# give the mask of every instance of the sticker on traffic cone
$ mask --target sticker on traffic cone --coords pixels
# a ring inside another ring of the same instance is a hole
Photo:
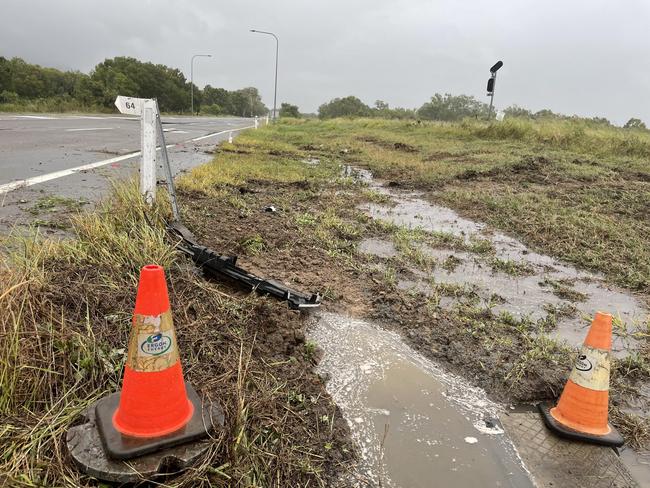
[[[175,459],[179,468],[189,466],[208,448],[208,444],[194,442],[207,436],[214,426],[223,425],[223,413],[217,405],[204,404],[194,389],[184,382],[177,340],[173,325],[164,270],[158,265],[148,265],[141,270],[121,391],[99,400],[92,410],[86,413],[88,423],[68,431],[68,447],[75,462],[86,472],[98,478],[113,481],[134,481],[133,474],[155,473],[164,467],[163,459]],[[129,466],[114,461],[129,459]],[[106,454],[106,458],[98,457],[98,453]],[[183,449],[175,448],[182,444]]]
[[[558,435],[572,439],[612,446],[621,446],[624,442],[622,436],[608,422],[608,399],[612,329],[612,315],[601,312],[597,312],[570,376],[556,406],[552,408],[546,404],[540,404],[539,408],[547,427]]]

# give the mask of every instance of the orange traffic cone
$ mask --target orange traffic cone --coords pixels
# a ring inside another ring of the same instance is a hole
[[[148,265],[141,270],[139,287],[137,293],[133,321],[119,407],[113,418],[113,423],[118,432],[135,437],[156,437],[176,431],[185,425],[192,416],[193,408],[187,397],[174,329],[163,268],[155,265]]]
[[[142,267],[137,295],[121,392],[100,400],[96,408],[97,425],[106,453],[114,459],[126,459],[203,437],[212,426],[210,420],[206,423],[202,417],[203,410],[201,400],[192,387],[184,382],[163,268],[155,264]]]
[[[559,435],[573,439],[613,446],[621,446],[624,442],[623,438],[608,422],[608,398],[612,329],[612,315],[601,312],[597,312],[571,374],[555,408],[540,403],[539,407],[547,427]]]

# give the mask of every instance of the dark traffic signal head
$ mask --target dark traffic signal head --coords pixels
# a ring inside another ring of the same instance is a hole
[[[491,94],[494,90],[494,78],[492,77],[488,79],[487,86],[487,90],[488,94]]]
[[[490,69],[491,74],[492,73],[494,73],[497,71],[503,66],[503,62],[501,61],[499,61],[493,65]]]

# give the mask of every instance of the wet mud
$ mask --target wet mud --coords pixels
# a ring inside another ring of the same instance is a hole
[[[553,314],[557,326],[547,333],[551,336],[565,341],[572,346],[580,346],[595,311],[602,310],[613,314],[616,320],[613,354],[623,357],[637,348],[639,335],[650,319],[650,312],[642,301],[629,292],[606,283],[602,276],[579,270],[554,258],[532,251],[515,238],[490,230],[483,224],[463,218],[451,209],[428,202],[417,193],[396,192],[368,179],[367,173],[363,179],[371,181],[374,188],[391,197],[394,205],[370,203],[360,207],[372,217],[409,228],[420,228],[430,232],[448,233],[461,238],[468,244],[480,239],[489,241],[495,251],[487,256],[445,249],[438,249],[422,246],[421,251],[436,261],[438,265],[430,272],[411,271],[419,278],[403,280],[399,284],[400,289],[431,293],[430,281],[469,286],[494,313],[506,312],[518,319],[527,318],[534,321],[542,320]],[[392,257],[394,249],[389,241],[369,239],[361,242],[358,250],[383,258]],[[496,269],[491,265],[496,260],[511,271]],[[450,258],[456,263],[452,268],[440,265]],[[448,301],[447,306],[453,306],[455,301]]]

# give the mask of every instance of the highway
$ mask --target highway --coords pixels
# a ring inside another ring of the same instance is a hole
[[[50,195],[95,201],[105,194],[111,180],[136,172],[139,164],[140,136],[140,122],[138,117],[102,115],[33,114],[0,114],[0,229],[7,229],[33,220],[33,203]],[[238,130],[253,125],[253,120],[244,118],[189,117],[162,117],[164,132],[174,175],[210,160],[215,145],[228,137],[231,131],[236,135]]]

